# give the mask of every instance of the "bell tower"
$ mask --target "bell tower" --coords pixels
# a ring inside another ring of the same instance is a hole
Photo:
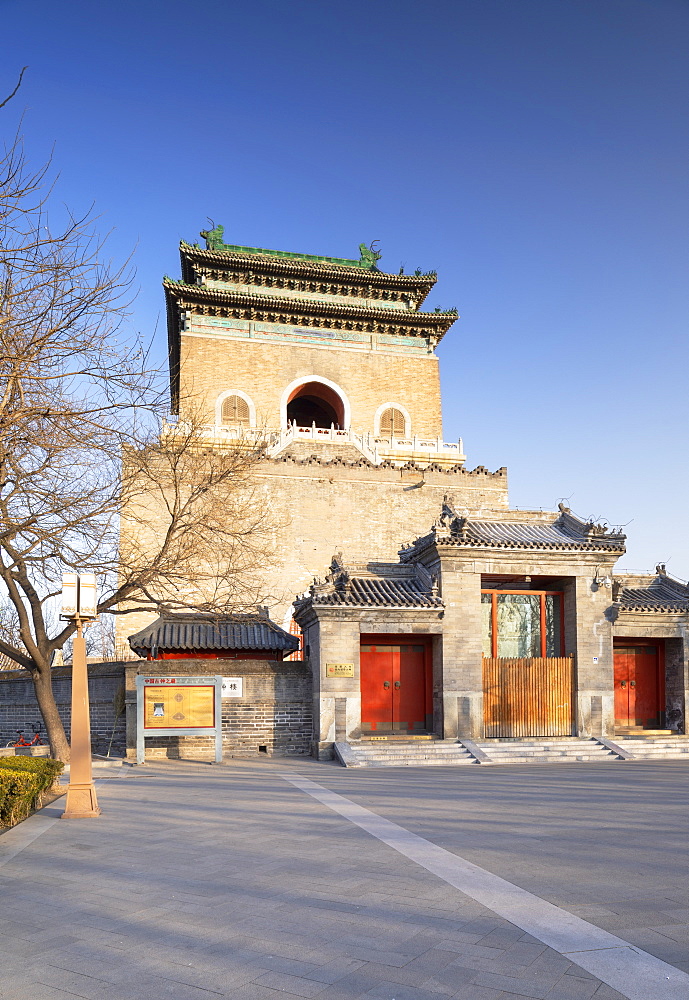
[[[239,439],[260,441],[265,449],[252,474],[253,497],[275,527],[273,561],[265,570],[273,619],[288,628],[295,593],[303,593],[327,568],[335,551],[346,552],[349,560],[396,562],[401,542],[428,532],[446,495],[464,512],[475,514],[507,509],[507,470],[466,469],[462,443],[443,440],[437,345],[458,317],[456,309],[423,311],[423,304],[436,282],[436,273],[390,274],[379,269],[380,253],[361,243],[358,258],[338,258],[226,244],[222,225],[202,232],[203,246],[181,242],[181,279],[164,278],[168,323],[172,411],[181,419],[201,416],[208,447],[224,447]]]
[[[421,306],[436,282],[436,272],[391,275],[378,269],[379,253],[361,243],[359,259],[344,259],[225,244],[222,225],[201,233],[206,247],[181,243],[182,280],[164,279],[168,316],[172,409],[183,418],[187,407],[201,408],[208,426],[220,439],[248,430],[270,435],[272,454],[298,439],[315,438],[322,444],[352,444],[376,464],[388,460],[399,466],[417,458],[457,466],[464,462],[460,445],[443,443],[438,363],[434,349],[457,317],[456,309],[423,312]]]

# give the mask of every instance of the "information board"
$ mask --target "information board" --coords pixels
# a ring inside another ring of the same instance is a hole
[[[221,693],[223,678],[217,675],[208,677],[139,675],[136,679],[137,693],[137,763],[145,763],[145,738],[166,735],[206,735],[215,737],[215,758],[218,763],[222,761],[222,730]]]
[[[166,728],[210,728],[215,726],[215,685],[192,685],[176,687],[162,687],[158,685],[145,685],[144,690],[144,728],[148,730]]]

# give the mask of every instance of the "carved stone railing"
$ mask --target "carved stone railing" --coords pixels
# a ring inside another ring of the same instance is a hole
[[[426,465],[433,463],[449,466],[462,465],[465,460],[461,438],[457,443],[444,441],[440,438],[417,436],[406,438],[379,437],[370,433],[360,434],[350,428],[345,430],[334,427],[300,426],[293,423],[278,431],[209,425],[203,427],[203,440],[216,445],[234,445],[244,442],[250,447],[263,442],[268,457],[275,458],[295,441],[312,441],[324,444],[351,444],[374,466],[389,460],[400,466],[410,462]]]
[[[295,440],[311,440],[323,443],[348,443],[354,445],[372,464],[379,465],[389,459],[401,464],[411,461],[427,463],[435,462],[446,465],[462,465],[465,460],[461,438],[457,443],[445,442],[440,438],[429,438],[418,436],[407,438],[394,438],[378,437],[369,433],[359,434],[352,430],[342,430],[334,427],[322,428],[316,426],[306,427],[290,424],[287,428],[280,431],[275,442],[268,447],[269,457],[275,457]]]

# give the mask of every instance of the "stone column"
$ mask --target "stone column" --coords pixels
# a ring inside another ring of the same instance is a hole
[[[576,576],[573,606],[567,609],[568,618],[576,622],[576,657],[575,661],[577,697],[576,734],[581,737],[613,736],[614,732],[614,686],[612,622],[608,616],[612,601],[611,589],[593,583],[595,569],[587,568],[586,575]],[[602,567],[600,573],[610,574],[611,569]]]
[[[445,606],[442,643],[442,672],[443,738],[448,739],[462,738],[479,739],[483,738],[483,698],[481,604],[481,573],[470,571],[458,561],[441,558],[442,572],[442,595]]]
[[[361,708],[359,653],[360,646],[358,621],[345,620],[319,612],[319,620],[309,627],[308,638],[310,649],[314,689],[314,741],[311,754],[319,759],[332,759],[334,742],[356,739],[360,736]],[[327,676],[327,664],[352,665],[352,676]]]

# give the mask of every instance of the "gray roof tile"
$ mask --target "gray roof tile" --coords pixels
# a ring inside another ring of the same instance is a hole
[[[357,577],[351,577],[342,585],[333,585],[327,589],[313,588],[312,597],[314,605],[377,607],[442,608],[444,602],[435,594],[423,590],[415,580]]]
[[[621,588],[617,601],[621,611],[679,613],[689,611],[689,593],[683,595],[674,588],[664,585],[662,580],[656,580],[648,587],[641,587]]]
[[[229,615],[225,616],[181,615],[162,616],[144,629],[128,638],[130,646],[138,655],[145,655],[154,648],[185,651],[202,650],[269,650],[294,652],[299,646],[299,639],[283,630],[269,619],[261,615]]]

